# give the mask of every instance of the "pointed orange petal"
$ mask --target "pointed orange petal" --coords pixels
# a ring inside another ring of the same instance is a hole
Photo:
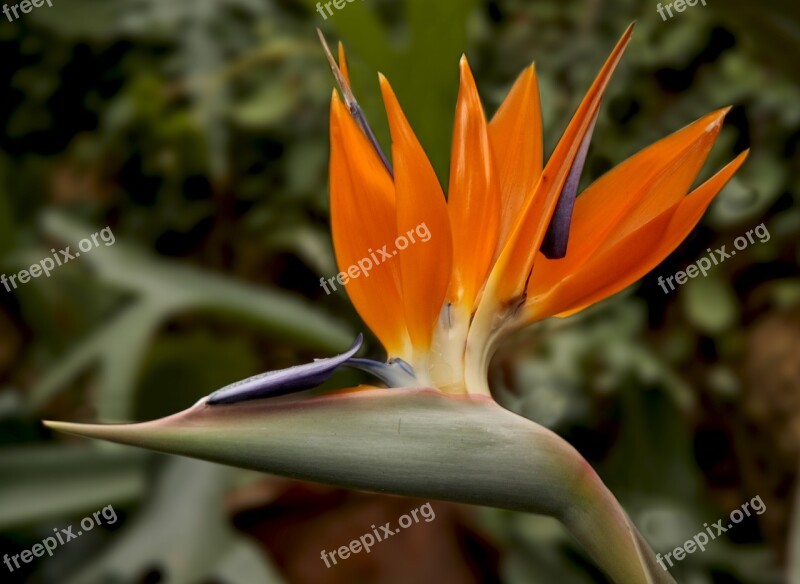
[[[693,191],[681,201],[671,220],[668,230],[670,235],[663,240],[655,253],[667,257],[686,237],[700,220],[713,199],[725,186],[746,160],[749,154],[749,149],[740,154],[712,177]]]
[[[476,298],[482,287],[494,257],[499,229],[500,205],[499,186],[494,168],[487,125],[474,80],[466,58],[462,57],[460,64],[460,86],[457,104],[453,140],[448,197],[448,206],[453,239],[453,274],[449,294],[450,301],[471,311]]]
[[[380,84],[392,135],[395,178],[398,240],[402,236],[416,241],[398,253],[406,322],[414,349],[426,351],[430,346],[433,328],[441,310],[449,283],[452,265],[452,241],[447,206],[441,186],[429,161],[406,118],[394,93],[385,77],[380,74]]]
[[[598,112],[602,96],[631,36],[633,25],[631,25],[620,40],[598,75],[554,151],[541,176],[534,195],[528,198],[506,244],[491,274],[488,287],[494,302],[506,301],[522,296],[534,261],[549,225],[564,185],[588,133],[592,128]]]
[[[382,264],[373,252],[394,244],[396,236],[395,198],[393,183],[376,152],[355,122],[334,90],[331,108],[331,142],[330,175],[331,220],[337,264],[344,274],[345,287],[355,307],[365,322],[380,340],[391,356],[407,355],[408,337],[403,316],[398,263],[388,260]],[[341,284],[334,281],[328,285],[338,288]]]
[[[623,237],[683,199],[705,163],[719,135],[726,115],[730,108],[724,108],[708,115],[698,121],[694,130],[700,134],[698,138],[688,143],[679,157],[666,167],[666,172],[675,176],[669,181],[674,184],[655,187],[638,201],[614,230],[615,234],[611,239],[611,243]],[[659,148],[664,153],[669,152],[667,144]]]
[[[665,259],[688,235],[698,222],[713,199],[731,178],[747,157],[748,152],[743,152],[710,179],[671,208],[629,234],[612,247],[588,261],[575,273],[568,276],[543,297],[530,298],[526,307],[526,320],[539,320],[553,315],[568,316],[608,297],[625,288],[649,272]]]
[[[338,45],[338,64],[341,72],[344,78],[348,85],[351,85],[348,68],[346,56],[343,43],[340,41]]]
[[[605,174],[591,185],[577,198],[567,254],[563,259],[549,260],[541,255],[537,257],[528,290],[528,296],[540,296],[586,262],[681,200],[688,191],[704,163],[719,134],[724,117],[728,108],[710,114],[641,151]]]
[[[652,250],[658,246],[662,238],[667,236],[667,229],[673,212],[669,211],[655,218],[619,243],[611,250],[598,256],[581,267],[578,272],[570,276],[542,300],[533,299],[535,321],[555,315],[564,316],[570,315],[623,289],[645,274],[660,261],[653,261],[653,265],[648,267],[648,260],[653,257]]]
[[[489,124],[489,134],[500,185],[501,201],[501,210],[500,245],[504,243],[510,230],[517,218],[527,196],[531,194],[542,172],[543,160],[543,133],[538,83],[534,65],[531,65],[518,77],[508,95]]]

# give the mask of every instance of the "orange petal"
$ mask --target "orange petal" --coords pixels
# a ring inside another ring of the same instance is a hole
[[[351,85],[348,68],[346,56],[343,44],[340,40],[338,47],[338,63],[341,73],[348,85]]]
[[[612,295],[638,280],[662,262],[688,235],[698,222],[713,199],[731,178],[747,157],[748,152],[743,152],[710,179],[671,208],[622,238],[617,244],[589,260],[575,273],[568,276],[544,296],[529,298],[526,308],[525,320],[539,320],[553,315],[568,316]]]
[[[630,39],[633,25],[631,25],[620,40],[598,75],[554,151],[541,176],[533,196],[528,198],[506,244],[491,274],[487,291],[496,303],[522,297],[534,261],[550,222],[568,175],[571,170],[585,137],[592,127],[598,112],[603,93]]]
[[[612,240],[621,238],[682,200],[697,177],[718,137],[726,115],[731,108],[727,107],[710,114],[698,121],[689,136],[696,132],[700,134],[698,138],[685,145],[679,156],[666,167],[665,172],[675,175],[667,184],[653,189],[645,197],[641,197],[633,208],[625,214],[624,218],[614,230],[615,234]],[[668,145],[662,145],[660,150],[668,153]]]
[[[518,77],[508,95],[489,124],[489,133],[501,192],[501,216],[500,241],[502,246],[518,216],[526,197],[531,194],[542,172],[543,160],[543,145],[541,108],[535,66],[531,65]]]
[[[677,203],[685,196],[703,165],[718,136],[727,108],[710,114],[641,151],[605,174],[591,185],[577,198],[566,258],[551,261],[541,255],[537,257],[528,290],[528,295],[533,297],[542,295],[568,275],[578,270],[586,261],[612,246],[641,226]]]
[[[740,154],[726,166],[682,200],[672,218],[669,228],[669,236],[663,240],[655,253],[667,257],[686,237],[700,220],[713,199],[725,186],[746,160],[749,154],[749,149]]]
[[[398,253],[406,321],[414,349],[427,351],[430,346],[433,328],[441,310],[450,279],[452,264],[452,241],[447,206],[441,186],[429,161],[406,118],[388,81],[380,74],[380,83],[392,136],[395,179],[398,239],[402,236],[417,241]]]
[[[374,252],[393,245],[396,237],[395,196],[393,183],[379,157],[334,90],[331,108],[331,144],[330,177],[331,219],[337,264],[348,279],[346,289],[355,307],[365,322],[380,340],[391,356],[405,355],[408,348],[408,337],[403,316],[403,308],[400,288],[399,263],[388,260],[383,264]],[[339,287],[335,281],[329,285]]]
[[[453,274],[449,294],[450,301],[471,311],[476,298],[482,287],[494,257],[499,229],[500,205],[499,186],[494,168],[487,125],[474,80],[466,58],[462,57],[460,64],[460,86],[457,104],[450,171],[450,182],[448,194],[448,204],[453,240]]]

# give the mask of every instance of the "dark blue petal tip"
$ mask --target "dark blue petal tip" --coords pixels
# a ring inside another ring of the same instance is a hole
[[[580,180],[597,118],[596,113],[581,143],[557,202],[555,210],[540,248],[543,255],[549,259],[560,259],[566,256],[574,205],[577,197]]]

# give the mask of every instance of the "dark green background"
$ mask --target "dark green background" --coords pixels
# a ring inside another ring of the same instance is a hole
[[[363,327],[344,294],[324,295],[318,278],[334,274],[327,201],[328,104],[333,83],[313,28],[346,43],[356,95],[389,151],[375,74],[386,73],[445,185],[460,54],[467,53],[489,116],[524,66],[537,62],[548,153],[618,37],[636,19],[636,33],[605,98],[587,163],[587,182],[640,149],[718,107],[734,105],[704,177],[749,146],[752,156],[686,242],[638,285],[567,322],[547,323],[510,339],[492,365],[492,387],[502,404],[552,428],[570,440],[595,465],[657,552],[669,551],[756,495],[768,510],[682,562],[673,572],[680,583],[777,583],[790,558],[793,501],[800,448],[800,207],[800,12],[791,1],[709,0],[663,22],[653,1],[459,0],[355,1],[323,22],[312,2],[251,0],[55,0],[12,23],[0,19],[0,261],[8,275],[108,225],[118,240],[10,293],[0,288],[0,553],[15,553],[110,503],[121,519],[33,562],[19,579],[34,582],[420,582],[587,583],[604,581],[557,524],[546,518],[434,502],[438,519],[337,570],[325,570],[318,551],[344,545],[379,520],[392,521],[421,502],[323,488],[47,433],[38,419],[131,420],[165,415],[238,378],[340,351]],[[772,236],[668,296],[655,283],[764,221]],[[337,387],[358,381],[345,375],[330,383]],[[367,352],[379,358],[381,348],[371,339]]]

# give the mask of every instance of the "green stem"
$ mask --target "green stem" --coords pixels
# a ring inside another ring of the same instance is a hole
[[[653,552],[616,499],[593,469],[587,465],[583,479],[576,483],[573,504],[559,518],[597,564],[618,584],[675,584],[673,577],[659,565]]]

